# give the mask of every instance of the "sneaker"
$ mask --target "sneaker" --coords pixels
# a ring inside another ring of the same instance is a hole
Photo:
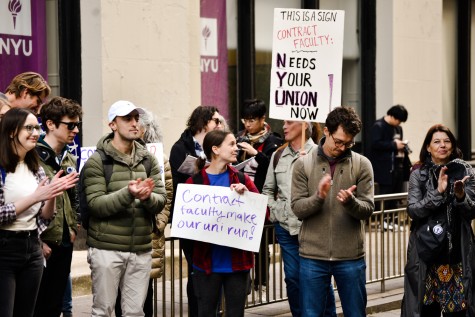
[[[262,302],[267,301],[267,291],[266,286],[263,285],[261,289]]]
[[[384,220],[383,225],[384,230],[394,230],[394,229],[393,225],[385,221]]]
[[[395,224],[392,226],[394,227],[394,231],[397,232],[397,231],[404,232],[404,228],[403,226],[399,226]]]

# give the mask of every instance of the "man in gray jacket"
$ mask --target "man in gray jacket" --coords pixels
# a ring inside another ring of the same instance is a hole
[[[366,308],[367,298],[365,286],[365,274],[366,266],[364,258],[365,222],[374,211],[374,196],[373,171],[370,161],[365,157],[350,150],[354,143],[354,137],[361,131],[361,121],[354,109],[347,107],[338,107],[329,113],[325,123],[324,135],[318,147],[308,154],[295,162],[292,176],[291,199],[291,207],[296,216],[303,221],[299,236],[300,272],[300,283],[302,310],[302,316],[324,316],[325,303],[332,275],[336,282],[345,317],[366,316]]]
[[[88,260],[91,269],[93,301],[92,316],[112,316],[119,286],[122,294],[121,308],[125,316],[144,316],[143,305],[146,297],[151,266],[151,237],[154,215],[162,211],[166,201],[165,189],[160,177],[160,168],[156,158],[142,145],[136,141],[140,136],[140,130],[138,126],[139,114],[144,111],[127,101],[118,101],[110,107],[108,115],[109,123],[112,132],[99,140],[96,150],[104,152],[108,160],[112,161],[112,173],[109,181],[105,179],[104,162],[99,153],[95,152],[84,165],[84,184],[90,216],[87,240],[88,248]]]

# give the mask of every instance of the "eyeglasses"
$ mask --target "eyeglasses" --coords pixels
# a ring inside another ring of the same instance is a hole
[[[24,127],[26,130],[30,135],[33,134],[34,130],[36,130],[40,135],[42,131],[42,130],[40,125],[25,125]]]
[[[218,125],[222,124],[222,123],[219,118],[211,118],[210,121],[214,121],[216,125]]]
[[[253,119],[241,119],[241,121],[243,124],[250,123],[248,124],[253,124],[257,122],[259,120],[255,118],[251,118]]]
[[[81,129],[82,122],[81,121],[77,122],[64,122],[60,121],[59,123],[67,125],[67,129],[71,131],[75,129],[77,126],[79,130],[80,129]]]
[[[336,139],[332,136],[334,135],[330,135],[332,138],[336,147],[341,148],[343,146],[348,149],[352,148],[355,144],[354,140],[350,141],[351,142],[346,142],[346,143],[338,139]]]

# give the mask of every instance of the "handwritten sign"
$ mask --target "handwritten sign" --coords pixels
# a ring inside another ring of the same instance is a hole
[[[267,201],[267,196],[249,192],[239,195],[228,187],[214,186],[210,190],[210,186],[203,185],[179,184],[177,188],[171,231],[171,236],[206,242],[250,251],[258,253],[266,213]]]
[[[276,119],[300,121],[324,122],[329,112],[335,107],[341,105],[341,87],[343,48],[344,11],[338,10],[313,10],[281,8],[275,8],[274,13],[274,21],[272,63],[269,108],[269,116]]]
[[[162,181],[165,185],[164,165],[163,148],[163,144],[161,143],[149,143],[147,144],[146,144],[148,151],[156,157],[160,166],[160,173],[162,180]],[[79,171],[81,171],[85,163],[89,158],[96,150],[96,147],[81,147],[80,163],[79,167]]]

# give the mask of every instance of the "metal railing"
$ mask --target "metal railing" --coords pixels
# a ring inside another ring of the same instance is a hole
[[[406,203],[407,193],[375,196],[375,203],[379,206],[366,223],[366,261],[367,267],[366,284],[380,283],[381,292],[385,292],[385,281],[403,276],[406,259],[406,250],[409,233],[410,221],[406,212]],[[180,251],[178,238],[166,238],[166,258],[164,264],[164,273],[162,277],[154,281],[154,316],[188,316],[188,311],[186,288],[188,275],[186,261]],[[246,308],[254,307],[287,300],[282,261],[280,247],[275,239],[273,225],[266,225],[264,231],[270,234],[263,234],[270,255],[262,265],[268,266],[268,281],[265,290],[261,287],[254,288],[254,280],[260,269],[256,268],[251,270],[251,289],[247,299]],[[387,209],[385,207],[389,201],[396,202],[397,208]]]

